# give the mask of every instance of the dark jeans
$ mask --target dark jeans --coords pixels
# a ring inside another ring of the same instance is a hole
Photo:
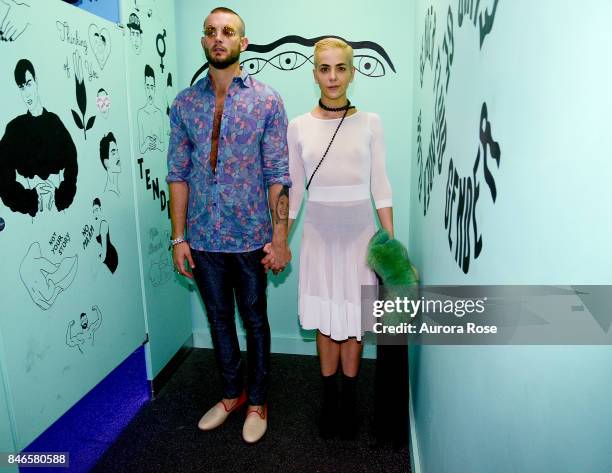
[[[195,266],[193,273],[207,312],[216,358],[220,369],[223,382],[223,398],[237,398],[243,390],[243,368],[236,330],[234,296],[246,330],[247,340],[248,394],[249,403],[253,405],[263,405],[266,399],[269,383],[270,331],[267,316],[267,306],[266,295],[267,277],[261,262],[265,255],[262,249],[243,253],[223,253],[192,250]]]

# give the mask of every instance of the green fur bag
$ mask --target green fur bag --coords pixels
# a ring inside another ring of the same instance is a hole
[[[382,280],[384,285],[391,286],[411,286],[417,284],[418,280],[418,276],[416,270],[410,261],[406,248],[397,240],[391,238],[386,230],[380,229],[371,239],[368,245],[367,256],[367,262],[370,267]]]
[[[383,283],[379,297],[382,300],[394,300],[398,297],[402,298],[407,297],[413,299],[418,298],[418,274],[416,269],[410,261],[407,250],[400,241],[391,238],[386,230],[380,229],[371,239],[368,245],[367,256],[367,262],[370,267],[381,279]],[[403,322],[410,322],[410,317],[403,313],[392,312],[385,315],[382,321],[384,325],[397,325]]]

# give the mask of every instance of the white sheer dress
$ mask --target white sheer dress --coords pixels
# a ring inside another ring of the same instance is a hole
[[[366,264],[367,243],[375,231],[374,211],[371,202],[371,196],[377,209],[392,206],[391,190],[385,167],[386,152],[381,121],[377,114],[358,111],[345,119],[326,157],[312,180],[306,202],[299,262],[299,297],[298,312],[303,329],[316,329],[338,341],[353,337],[361,340],[363,333],[361,321],[361,285],[377,285],[376,277]],[[307,181],[319,162],[338,124],[340,119],[319,119],[308,113],[291,120],[288,129],[289,159],[291,179],[289,218],[295,219],[300,209]]]

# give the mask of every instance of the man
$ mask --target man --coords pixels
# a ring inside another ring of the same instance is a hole
[[[139,145],[140,153],[143,154],[148,151],[157,150],[163,151],[163,115],[161,110],[154,104],[155,92],[155,76],[153,68],[147,64],[144,69],[146,104],[138,110],[137,118],[138,128]]]
[[[105,185],[104,192],[112,192],[119,196],[120,196],[119,182],[119,175],[121,172],[121,160],[114,133],[110,132],[108,134],[104,135],[100,142],[99,150],[101,162],[107,173],[106,183]]]
[[[76,148],[69,133],[57,115],[46,110],[42,105],[35,71],[31,61],[21,58],[17,63],[14,72],[14,78],[28,111],[9,122],[4,135],[0,141],[0,197],[6,206],[14,212],[26,213],[33,217],[39,212],[51,211],[54,206],[60,212],[72,204],[76,191],[78,169]]]
[[[223,399],[204,415],[198,425],[203,430],[210,430],[222,424],[230,413],[238,409],[245,401],[240,354],[235,326],[234,296],[247,333],[248,371],[248,410],[242,433],[246,442],[255,443],[264,435],[267,427],[267,396],[269,371],[270,333],[266,310],[266,270],[281,271],[292,257],[287,244],[287,206],[289,180],[286,136],[287,118],[281,98],[274,90],[249,76],[239,65],[240,54],[248,44],[242,19],[229,8],[215,8],[205,20],[201,43],[209,63],[209,74],[178,95],[170,110],[171,134],[168,158],[173,257],[178,272],[187,277],[194,277],[204,301],[223,382]],[[186,222],[188,242],[182,237]],[[193,273],[185,269],[186,260]]]

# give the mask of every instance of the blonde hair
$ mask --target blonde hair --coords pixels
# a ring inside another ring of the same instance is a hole
[[[348,58],[349,65],[352,67],[353,65],[353,48],[343,40],[338,38],[329,37],[320,40],[314,44],[314,60],[315,68],[317,65],[317,56],[321,51],[338,48],[344,51]]]

